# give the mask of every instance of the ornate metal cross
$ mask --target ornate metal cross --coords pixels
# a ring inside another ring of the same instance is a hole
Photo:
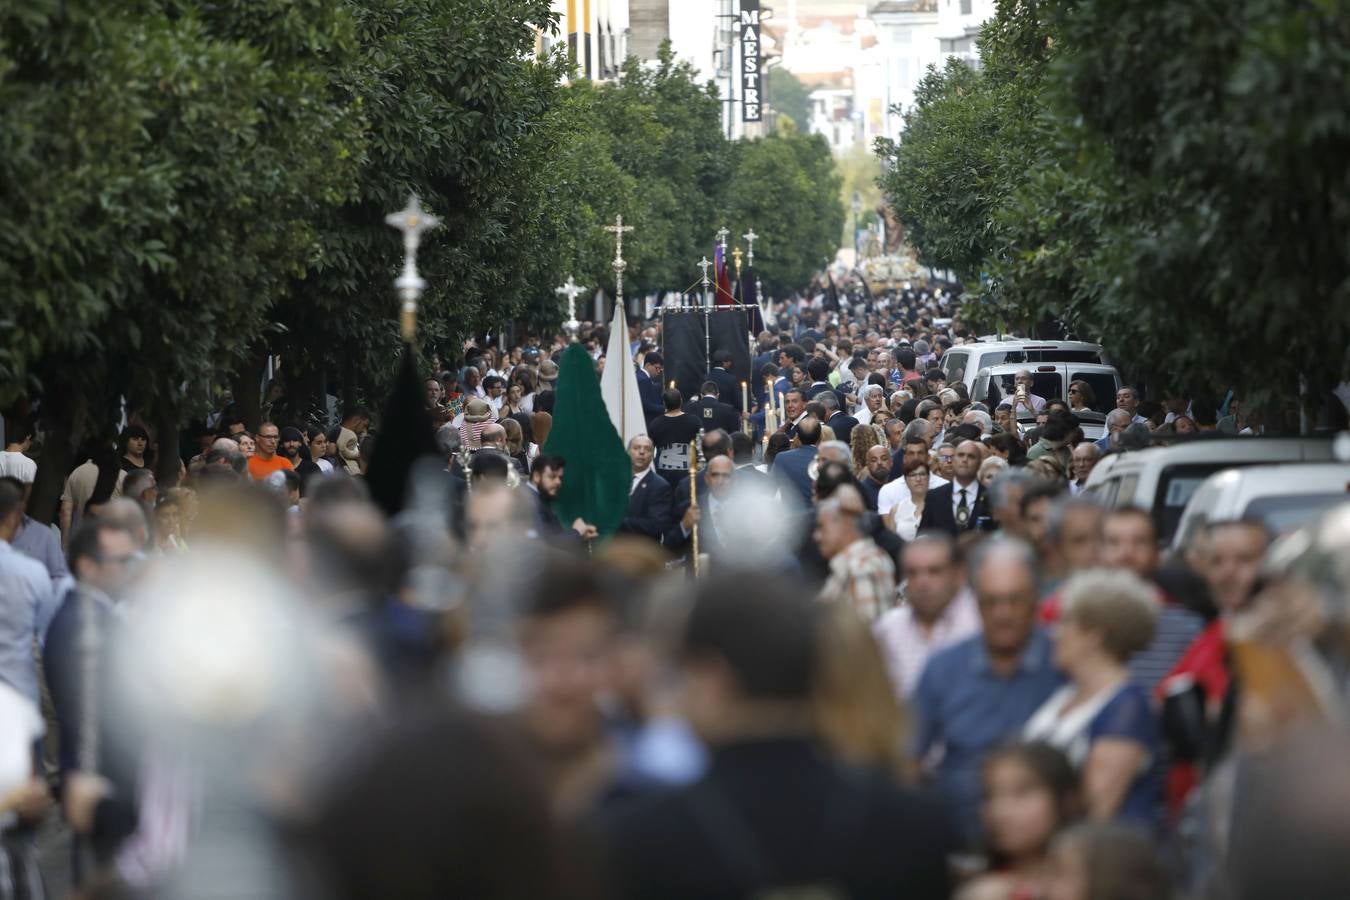
[[[726,246],[726,239],[730,233],[728,229],[724,225],[716,234],[719,244],[724,247]]]
[[[702,271],[701,283],[705,288],[709,285],[708,270],[713,264],[704,256],[697,265]]]
[[[623,237],[625,232],[634,231],[634,226],[624,226],[622,214],[617,214],[615,218],[615,224],[611,226],[602,226],[604,230],[614,234],[616,242],[616,252],[612,265],[616,279],[616,302],[621,306],[623,302],[623,273],[626,268],[626,262],[622,256]]]
[[[555,289],[555,293],[567,296],[568,304],[568,319],[564,323],[564,331],[574,343],[578,338],[580,324],[575,317],[575,298],[587,289],[576,284],[573,278],[570,274],[565,284]]]
[[[754,243],[759,237],[752,229],[741,237],[747,242],[748,250],[748,263],[753,266],[754,258]]]
[[[420,276],[416,267],[416,258],[422,232],[437,228],[441,223],[439,217],[423,212],[418,198],[414,193],[403,210],[386,216],[385,221],[389,226],[399,229],[403,234],[405,257],[403,271],[394,284],[402,301],[400,313],[400,327],[403,339],[410,344],[415,339],[417,304],[426,286],[426,282]]]
[[[743,253],[741,249],[738,247],[733,250],[733,255],[735,262],[737,280],[739,280],[741,276],[741,270]]]

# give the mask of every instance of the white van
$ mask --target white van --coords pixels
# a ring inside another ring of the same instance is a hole
[[[954,346],[942,354],[940,364],[949,385],[959,381],[971,389],[978,374],[982,369],[1004,365],[1024,365],[1046,362],[1086,363],[1109,364],[1100,344],[1075,341],[1033,341],[1022,339],[1009,339],[992,342],[979,342]]]
[[[1325,438],[1214,437],[1202,435],[1169,445],[1109,454],[1098,463],[1089,477],[1085,492],[1108,508],[1136,507],[1152,512],[1160,543],[1171,544],[1189,500],[1206,478],[1224,469],[1276,463],[1334,461],[1332,442]]]
[[[1350,502],[1350,463],[1290,463],[1225,469],[1210,476],[1196,489],[1185,508],[1172,543],[1174,550],[1187,546],[1208,523],[1249,518],[1259,519],[1276,535],[1306,524],[1334,506]]]

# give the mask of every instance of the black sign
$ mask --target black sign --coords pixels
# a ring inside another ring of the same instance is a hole
[[[762,120],[763,87],[761,76],[761,49],[760,0],[741,0],[739,26],[742,64],[741,68],[742,82],[742,121],[747,122],[757,122]]]

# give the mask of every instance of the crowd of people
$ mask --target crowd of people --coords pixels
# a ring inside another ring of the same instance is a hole
[[[530,338],[507,351],[466,346],[460,366],[430,360],[420,398],[437,456],[416,464],[402,510],[380,509],[367,486],[382,448],[407,438],[360,405],[330,423],[302,420],[275,391],[262,421],[246,422],[228,405],[193,435],[156,435],[133,416],[117,442],[92,441],[67,476],[58,509],[28,510],[42,419],[6,419],[0,494],[0,896],[43,897],[55,816],[75,837],[59,864],[88,897],[227,895],[295,897],[939,897],[1076,900],[1338,896],[1350,854],[1344,663],[1350,656],[1350,511],[1280,541],[1255,520],[1211,522],[1182,556],[1164,557],[1148,511],[1105,508],[1085,487],[1097,461],[1160,432],[1183,436],[1220,418],[1197,403],[1121,388],[1101,439],[1084,437],[1085,383],[1060,398],[1035,396],[1028,372],[1011,398],[991,409],[943,374],[941,354],[975,338],[922,288],[826,310],[806,299],[779,308],[777,323],[759,335],[745,392],[720,353],[694,397],[665,381],[659,319],[628,334],[648,428],[629,440],[629,510],[613,535],[582,516],[560,522],[555,503],[575,461],[549,450],[563,337]],[[580,338],[600,371],[607,335],[589,325]]]

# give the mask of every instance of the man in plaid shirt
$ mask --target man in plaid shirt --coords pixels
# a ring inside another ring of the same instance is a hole
[[[862,528],[861,519],[865,509],[862,497],[853,486],[842,486],[827,500],[820,504],[817,511],[816,540],[823,556],[830,561],[830,574],[820,594],[820,600],[850,604],[867,622],[873,622],[896,604],[896,585],[894,564],[891,559]]]

